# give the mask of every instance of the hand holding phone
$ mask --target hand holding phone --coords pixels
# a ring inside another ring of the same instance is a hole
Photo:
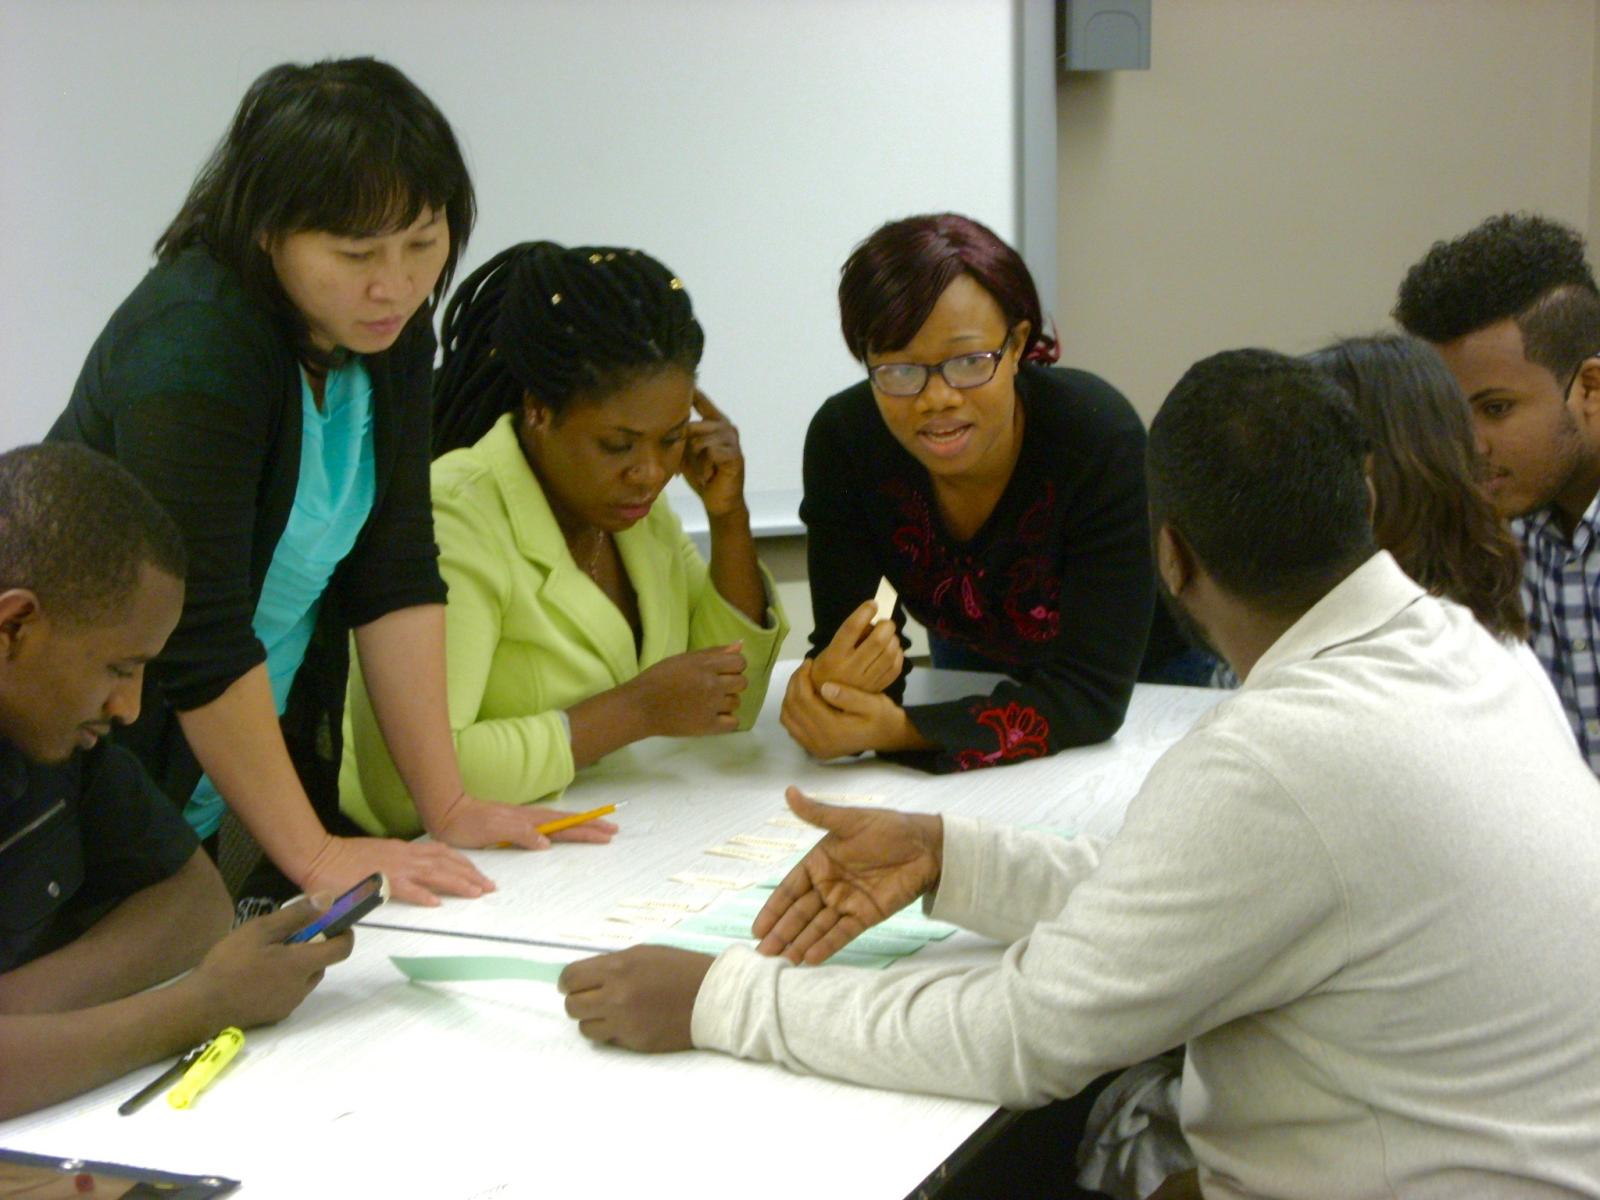
[[[309,923],[283,940],[285,944],[316,943],[341,934],[389,897],[389,885],[383,873],[374,873],[337,898],[326,910]]]

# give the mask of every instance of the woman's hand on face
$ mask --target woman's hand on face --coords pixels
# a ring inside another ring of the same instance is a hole
[[[687,444],[680,469],[684,478],[701,499],[708,516],[713,518],[733,514],[743,509],[744,462],[737,427],[697,388],[692,405],[703,419],[690,423],[686,430]]]
[[[889,614],[875,624],[876,604],[869,600],[860,605],[841,625],[827,647],[812,659],[810,674],[813,687],[819,688],[825,683],[838,683],[867,693],[882,693],[901,676],[904,658],[897,629]]]
[[[781,722],[797,743],[818,759],[824,760],[858,754],[870,750],[911,749],[921,744],[900,706],[887,697],[832,682],[819,686],[813,682],[813,661],[804,659],[789,680],[781,712]]]
[[[652,665],[627,684],[650,732],[661,735],[690,736],[731,732],[738,728],[737,710],[740,696],[748,685],[745,675],[746,663],[740,643],[678,654]]]

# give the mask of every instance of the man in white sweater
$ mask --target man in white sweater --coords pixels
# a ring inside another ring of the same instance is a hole
[[[757,923],[762,953],[737,947],[716,958],[648,947],[573,964],[561,981],[585,1035],[645,1051],[703,1047],[866,1083],[1032,1106],[1075,1093],[1098,1075],[1186,1043],[1181,1115],[1205,1197],[1600,1196],[1600,789],[1538,683],[1465,609],[1427,596],[1371,541],[1362,433],[1345,397],[1314,368],[1266,351],[1236,351],[1200,362],[1177,386],[1151,428],[1148,469],[1159,574],[1174,603],[1245,680],[1153,768],[1114,840],[1062,839],[959,819],[794,804],[831,831],[777,892]],[[996,966],[875,971],[808,967],[917,895],[939,916],[1011,944]]]

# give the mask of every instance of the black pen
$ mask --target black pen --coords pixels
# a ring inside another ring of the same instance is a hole
[[[171,1066],[117,1108],[119,1115],[130,1115],[160,1091],[174,1082],[185,1073],[190,1066],[197,1061],[211,1043],[209,1039],[187,1052]]]

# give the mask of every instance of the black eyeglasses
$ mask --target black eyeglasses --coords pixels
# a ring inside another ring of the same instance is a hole
[[[999,349],[955,356],[934,364],[906,363],[883,363],[868,368],[868,375],[875,387],[885,395],[906,398],[918,395],[924,390],[933,371],[937,371],[951,388],[965,390],[982,386],[992,379],[1011,339],[1009,330]]]

